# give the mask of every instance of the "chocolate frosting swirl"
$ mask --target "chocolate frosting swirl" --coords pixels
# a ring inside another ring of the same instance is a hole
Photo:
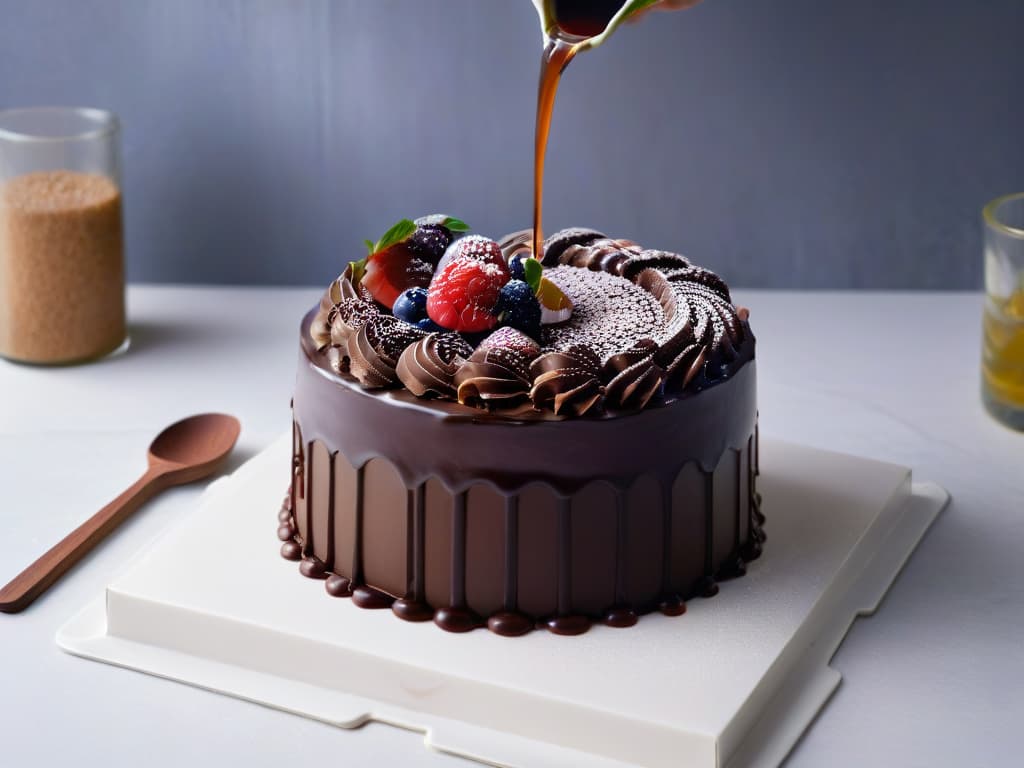
[[[568,247],[579,245],[587,245],[595,241],[606,237],[603,233],[587,228],[575,227],[561,230],[547,238],[542,245],[543,253],[540,257],[544,266],[553,266],[563,263],[562,258],[563,254]]]
[[[665,271],[666,279],[672,282],[682,282],[699,283],[710,289],[727,302],[731,302],[731,297],[729,289],[725,282],[715,273],[702,267],[694,265],[688,265],[681,268],[670,268]]]
[[[582,415],[590,410],[600,402],[604,392],[600,379],[601,361],[589,347],[576,345],[564,351],[549,352],[542,355],[531,364],[530,373],[534,380],[529,396],[537,408],[551,408],[557,416],[566,413],[576,416]]]
[[[477,349],[456,373],[454,381],[457,389],[457,400],[463,404],[481,404],[489,407],[517,405],[527,398],[531,388],[531,379],[529,371],[529,357],[521,351],[503,347]]]
[[[432,333],[419,341],[407,347],[400,356],[396,368],[398,378],[406,388],[418,397],[434,396],[444,399],[456,399],[457,389],[454,383],[455,374],[464,364],[473,351],[472,346],[456,333]]]
[[[317,347],[318,351],[323,352],[332,341],[332,324],[336,315],[339,303],[345,300],[353,300],[361,298],[359,293],[353,285],[352,280],[353,271],[350,264],[342,274],[329,285],[320,301],[317,313],[311,325],[309,333]],[[372,306],[372,300],[367,302]]]
[[[609,408],[627,410],[642,409],[661,390],[665,374],[664,370],[655,362],[654,355],[659,346],[652,339],[642,339],[634,344],[631,348],[608,359],[602,369],[602,377],[608,382],[605,389],[605,401]]]
[[[425,331],[391,316],[379,315],[363,324],[347,341],[350,373],[366,388],[381,388],[398,383],[397,366],[398,359],[406,348],[427,335]]]
[[[583,268],[593,271],[603,271],[620,276],[623,270],[641,251],[640,246],[632,241],[624,239],[612,239],[603,237],[588,243],[571,245],[564,250],[559,258],[561,264]]]

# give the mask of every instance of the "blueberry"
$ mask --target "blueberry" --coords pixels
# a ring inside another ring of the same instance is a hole
[[[526,277],[524,262],[524,257],[521,255],[515,255],[509,262],[509,267],[512,280],[525,281]]]
[[[427,289],[420,287],[415,287],[406,290],[399,295],[392,308],[392,312],[395,317],[411,324],[416,324],[427,316]]]
[[[445,332],[446,329],[443,328],[437,324],[428,317],[416,321],[415,325],[421,329],[428,332]]]
[[[527,283],[519,279],[512,279],[501,288],[497,309],[501,324],[512,327],[536,339],[540,337],[541,313],[541,307],[533,291]]]

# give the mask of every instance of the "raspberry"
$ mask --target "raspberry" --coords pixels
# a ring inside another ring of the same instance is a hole
[[[508,270],[503,261],[501,265],[470,258],[458,258],[451,261],[437,272],[429,288],[427,303],[427,311],[429,318],[442,327],[453,331],[470,333],[489,330],[497,324],[498,319],[495,313],[502,287],[508,280]]]

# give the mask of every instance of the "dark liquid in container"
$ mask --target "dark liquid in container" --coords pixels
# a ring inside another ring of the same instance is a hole
[[[564,33],[576,37],[590,37],[595,36],[603,32],[611,20],[622,7],[626,0],[554,0],[554,14],[557,25]]]
[[[546,150],[552,112],[561,74],[586,40],[604,32],[608,24],[623,6],[625,0],[554,0],[555,29],[548,30],[552,37],[547,43],[542,55],[535,128],[533,237],[533,254],[538,258],[542,257],[541,247],[543,240],[542,220],[544,171]]]

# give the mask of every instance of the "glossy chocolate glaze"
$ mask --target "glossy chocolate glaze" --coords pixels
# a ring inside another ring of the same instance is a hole
[[[350,597],[363,608],[391,608],[398,617],[415,621],[430,619],[449,632],[485,627],[511,637],[541,626],[559,634],[580,634],[596,620],[617,627],[631,626],[643,612],[683,613],[687,597],[715,594],[719,579],[742,575],[745,563],[760,554],[762,519],[754,486],[757,469],[755,364],[751,356],[731,377],[703,391],[631,414],[560,420],[549,414],[520,414],[513,418],[447,402],[420,399],[403,390],[370,392],[332,372],[308,339],[312,312],[304,320],[293,411],[293,475],[278,529],[284,557],[301,560],[300,571],[309,578],[324,579],[329,595]]]

